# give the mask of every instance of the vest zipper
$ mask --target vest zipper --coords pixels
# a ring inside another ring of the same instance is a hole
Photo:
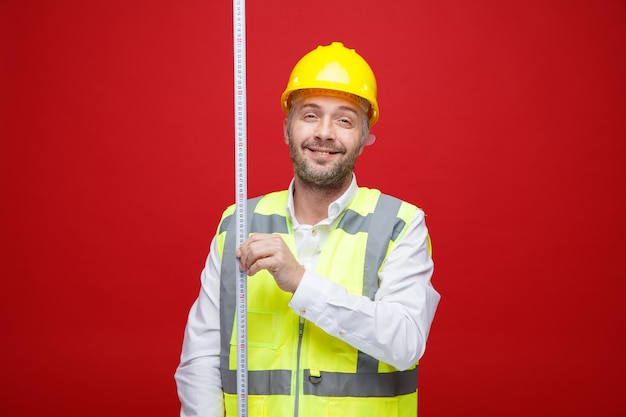
[[[299,391],[300,369],[300,359],[302,343],[303,338],[304,322],[305,321],[303,317],[299,317],[299,335],[297,349],[296,377],[295,384],[295,402],[294,417],[298,417],[299,413]]]

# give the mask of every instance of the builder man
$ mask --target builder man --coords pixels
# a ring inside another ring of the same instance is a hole
[[[379,117],[376,80],[368,63],[353,50],[337,42],[310,51],[295,66],[280,102],[287,115],[284,125],[284,139],[290,150],[295,175],[288,189],[248,201],[250,236],[238,249],[235,244],[234,205],[224,212],[201,278],[202,289],[189,314],[180,363],[175,375],[182,407],[181,416],[237,416],[236,341],[236,259],[248,275],[248,415],[252,416],[314,416],[369,417],[415,416],[417,412],[417,363],[422,355],[440,296],[431,285],[433,264],[430,253],[430,242],[423,212],[411,204],[358,185],[353,171],[356,159],[373,138],[369,131]]]

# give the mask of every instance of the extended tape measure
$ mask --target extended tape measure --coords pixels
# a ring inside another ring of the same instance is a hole
[[[241,245],[247,237],[246,217],[247,205],[247,128],[246,105],[246,49],[245,26],[245,0],[233,0],[234,44],[234,98],[235,122],[236,210],[237,247]],[[248,404],[247,400],[248,390],[247,359],[247,271],[239,271],[239,261],[235,260],[238,273],[236,290],[237,356],[237,381],[238,417],[248,417]]]

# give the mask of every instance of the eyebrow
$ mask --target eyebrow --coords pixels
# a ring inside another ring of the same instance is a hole
[[[313,109],[319,110],[322,106],[319,105],[315,103],[305,103],[300,109],[300,111],[306,110],[310,108]],[[358,113],[356,109],[350,106],[342,105],[336,109],[344,111],[348,111],[352,113],[356,116],[358,116]]]

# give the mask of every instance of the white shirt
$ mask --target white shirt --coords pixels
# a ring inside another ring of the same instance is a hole
[[[379,274],[380,286],[373,301],[366,297],[349,294],[344,287],[312,272],[323,244],[342,213],[355,196],[358,189],[354,176],[350,188],[338,199],[329,205],[327,218],[314,225],[299,224],[294,215],[293,192],[293,179],[290,185],[287,211],[293,225],[298,259],[305,267],[306,271],[300,284],[288,304],[294,312],[334,336],[377,359],[402,370],[412,366],[424,353],[427,338],[440,296],[431,283],[433,262],[428,252],[426,227],[423,212],[418,210],[404,237],[390,253]],[[224,411],[219,365],[220,343],[219,315],[220,279],[220,260],[217,254],[216,243],[214,239],[201,278],[201,291],[190,311],[184,337],[180,364],[175,374],[179,397],[182,403],[181,416],[223,417]]]

